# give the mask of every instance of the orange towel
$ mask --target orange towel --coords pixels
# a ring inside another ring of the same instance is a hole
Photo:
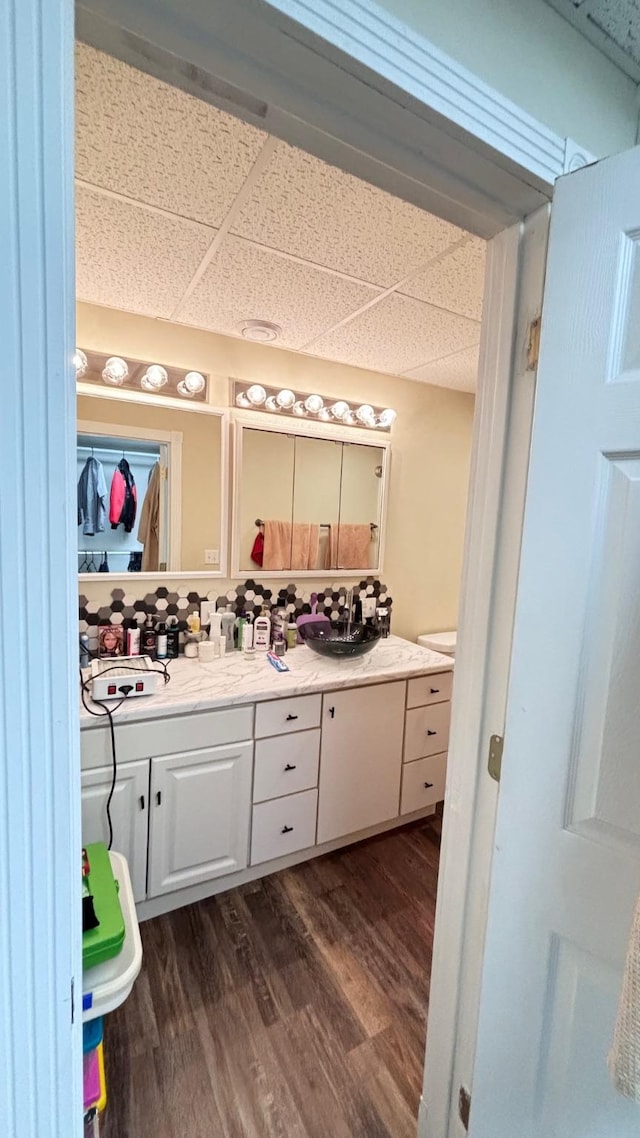
[[[267,570],[299,570],[314,569],[317,565],[319,545],[319,526],[307,523],[295,523],[266,520],[264,524],[264,543],[263,568]]]
[[[369,567],[372,536],[370,524],[341,524],[331,527],[330,538],[328,548],[330,564],[327,568],[350,569],[364,569]]]

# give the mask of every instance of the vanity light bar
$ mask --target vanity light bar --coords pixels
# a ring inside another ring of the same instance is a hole
[[[73,359],[77,381],[83,380],[96,384],[104,383],[116,387],[125,387],[130,390],[135,389],[154,395],[177,396],[190,400],[207,401],[207,377],[201,373],[137,360],[127,360],[118,356],[109,356],[77,348]]]
[[[324,399],[320,395],[295,392],[291,389],[270,387],[257,383],[248,384],[236,381],[233,386],[233,394],[236,407],[247,410],[261,411],[273,414],[284,414],[302,418],[308,418],[368,429],[390,430],[397,416],[395,409],[377,407],[367,403],[356,405],[341,399]]]

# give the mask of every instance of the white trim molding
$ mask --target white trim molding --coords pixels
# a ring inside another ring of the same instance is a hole
[[[0,391],[0,447],[6,474],[0,493],[0,951],[0,1133],[7,1138],[80,1138],[82,1127],[81,1054],[82,964],[81,960],[80,779],[78,704],[77,590],[74,569],[75,488],[74,269],[73,224],[73,0],[5,0],[0,6],[0,72],[2,79],[0,126],[0,244],[3,254],[0,313]]]

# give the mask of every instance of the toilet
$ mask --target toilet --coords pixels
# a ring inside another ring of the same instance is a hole
[[[417,638],[417,643],[422,646],[450,657],[455,657],[456,649],[457,630],[445,632],[420,634]]]

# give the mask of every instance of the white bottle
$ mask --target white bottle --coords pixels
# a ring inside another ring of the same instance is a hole
[[[222,615],[221,611],[218,611],[211,613],[210,617],[209,640],[216,642],[218,638],[221,634],[222,628]]]
[[[226,610],[221,616],[222,635],[226,638],[226,652],[229,653],[233,652],[235,646],[234,637],[236,618],[229,604]]]
[[[252,656],[255,654],[254,639],[254,626],[252,622],[248,621],[243,625],[243,640],[242,642],[243,652],[245,656]]]
[[[271,637],[271,620],[265,609],[254,621],[254,646],[257,651],[268,651],[270,647]]]

